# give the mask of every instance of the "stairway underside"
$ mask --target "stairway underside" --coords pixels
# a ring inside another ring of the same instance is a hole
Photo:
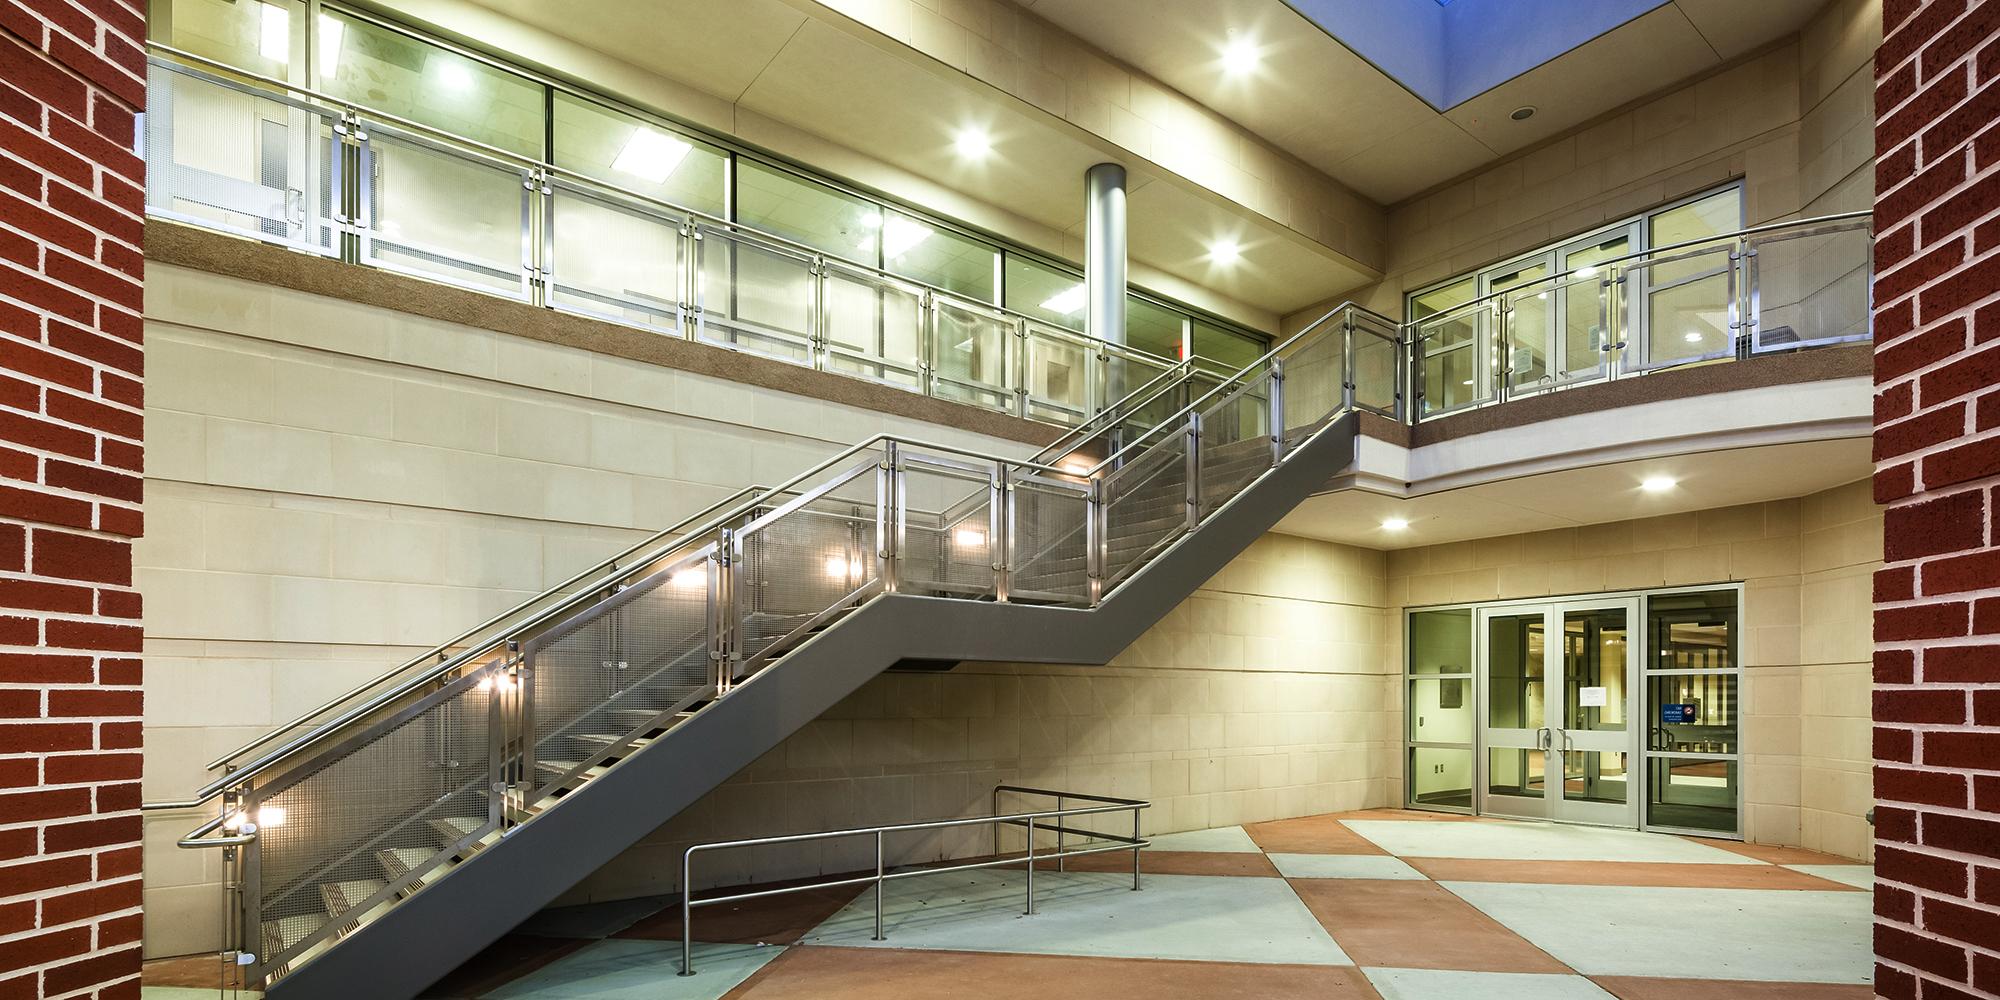
[[[1285,461],[1124,582],[1095,608],[1036,606],[889,594],[871,600],[706,708],[464,862],[270,987],[273,998],[411,997],[497,939],[879,673],[901,661],[951,662],[973,660],[1098,664],[1109,661],[1353,459],[1356,417],[1349,413],[1292,450]],[[672,748],[699,747],[699,753],[676,753]]]

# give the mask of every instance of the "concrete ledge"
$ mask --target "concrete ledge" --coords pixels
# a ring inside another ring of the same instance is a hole
[[[315,256],[175,222],[147,218],[143,250],[149,260],[267,284],[747,384],[1039,446],[1051,443],[1064,432],[1062,428],[764,357],[363,266]]]

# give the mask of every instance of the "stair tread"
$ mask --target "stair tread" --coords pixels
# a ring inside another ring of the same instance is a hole
[[[362,879],[328,883],[320,885],[320,893],[330,915],[339,916],[360,905],[387,885],[386,881]]]

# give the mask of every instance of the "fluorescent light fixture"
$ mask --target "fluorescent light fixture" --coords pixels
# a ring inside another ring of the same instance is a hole
[[[1585,279],[1593,277],[1599,272],[1596,266],[1586,266],[1576,270],[1576,276]]]
[[[1409,526],[1409,522],[1405,519],[1401,518],[1388,518],[1382,521],[1381,526],[1384,530],[1395,532],[1406,530]]]
[[[264,2],[261,6],[259,52],[265,58],[274,62],[288,63],[290,55],[289,10],[284,7]]]
[[[318,63],[317,70],[322,77],[335,76],[343,48],[344,34],[344,22],[326,14],[321,14],[317,23],[317,51]]]
[[[1086,304],[1086,285],[1079,283],[1041,302],[1041,309],[1060,314],[1069,315],[1082,311]]]
[[[1684,340],[1689,343],[1699,343],[1704,337],[1698,332],[1690,331],[1684,334]]]
[[[960,547],[975,548],[985,545],[986,535],[983,530],[975,528],[962,528],[954,530],[954,540]]]
[[[438,84],[448,90],[460,92],[471,90],[474,82],[471,72],[460,58],[434,55],[426,63],[426,69],[434,75]]]
[[[1224,238],[1209,245],[1208,255],[1210,259],[1216,263],[1224,265],[1234,264],[1241,258],[1241,247],[1234,239]]]
[[[1677,480],[1671,477],[1661,475],[1646,477],[1640,485],[1645,492],[1654,493],[1662,493],[1673,489],[1677,484]]]
[[[1242,34],[1234,34],[1222,48],[1221,59],[1224,72],[1232,76],[1242,76],[1255,70],[1261,62],[1261,48],[1253,37]]]
[[[641,125],[634,131],[612,164],[614,170],[656,184],[664,183],[691,150],[691,144],[675,137]]]
[[[991,152],[993,144],[990,136],[985,130],[975,127],[966,127],[955,134],[952,146],[959,156],[966,159],[975,160],[983,159]]]
[[[932,235],[934,231],[931,227],[900,215],[890,215],[883,224],[883,251],[886,258],[893,259],[900,257]]]

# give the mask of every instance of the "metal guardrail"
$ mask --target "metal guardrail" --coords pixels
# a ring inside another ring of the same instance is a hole
[[[874,886],[874,941],[885,940],[882,889],[888,881],[1015,865],[1025,865],[1025,915],[1035,915],[1035,863],[1053,860],[1065,871],[1068,858],[1128,850],[1132,853],[1132,891],[1141,890],[1141,850],[1151,844],[1141,834],[1141,811],[1151,806],[1148,801],[999,784],[993,791],[994,815],[696,844],[684,850],[681,877],[682,962],[680,976],[695,976],[692,960],[692,912],[699,907],[856,885]],[[696,899],[693,889],[693,860],[695,853],[858,837],[873,837],[876,863],[873,874]],[[890,834],[992,825],[995,846],[992,858],[971,863],[892,870],[886,864],[886,837]],[[1129,811],[1132,815],[1132,836],[1073,828],[1062,822],[1068,818]],[[1003,793],[1056,799],[1054,809],[1002,814],[998,807]],[[1000,850],[1000,831],[1007,825],[1026,829],[1026,850],[1021,856],[1004,856]],[[1035,842],[1037,831],[1054,833],[1058,840],[1055,852],[1036,853]],[[1085,843],[1109,841],[1107,845],[1073,849],[1067,847],[1068,835],[1083,835]],[[1103,803],[1095,806],[1069,807],[1069,800]]]

